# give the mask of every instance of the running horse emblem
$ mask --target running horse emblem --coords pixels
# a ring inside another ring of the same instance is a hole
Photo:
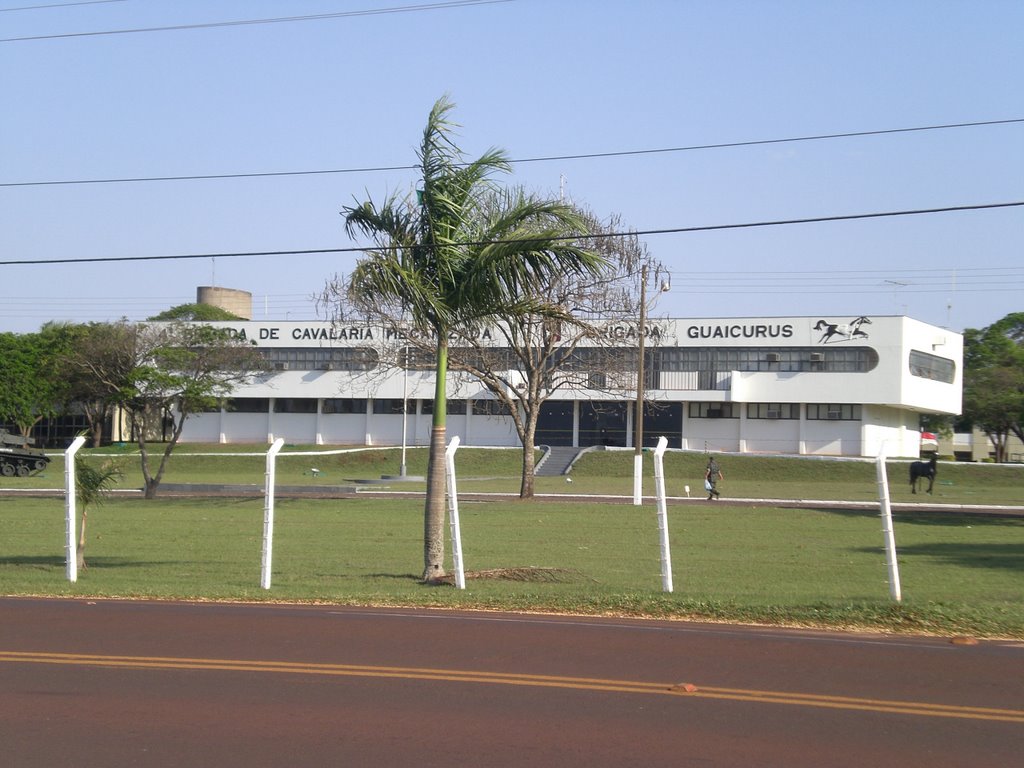
[[[862,329],[862,325],[871,325],[870,319],[864,316],[860,316],[847,323],[840,324],[836,323],[831,323],[825,320],[819,320],[812,329],[823,332],[819,342],[823,344],[835,341],[846,341],[856,339],[868,339],[868,333]]]

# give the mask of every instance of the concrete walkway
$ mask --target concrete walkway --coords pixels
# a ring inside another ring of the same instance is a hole
[[[698,497],[670,496],[666,500],[669,506],[730,506],[844,510],[879,513],[879,501],[847,501],[831,499],[725,498],[710,502],[702,495]],[[312,498],[316,499],[366,497],[372,498],[423,497],[424,491],[396,490],[378,485],[367,486],[353,483],[345,485],[329,485],[277,486],[275,493],[276,498]],[[890,509],[895,513],[933,513],[1024,518],[1024,506],[1014,505],[952,504],[925,500],[918,502],[893,502]],[[262,497],[264,490],[262,485],[161,484],[158,497]],[[561,493],[557,494],[536,494],[534,499],[539,502],[559,502],[602,503],[632,506],[633,495],[614,495]],[[63,488],[37,489],[0,488],[0,497],[63,497]],[[459,492],[459,500],[488,501],[514,500],[519,498],[517,493],[474,493]],[[142,495],[142,489],[113,491],[114,495]],[[655,496],[643,496],[643,506],[655,506]]]

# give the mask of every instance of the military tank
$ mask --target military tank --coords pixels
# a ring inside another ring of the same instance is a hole
[[[32,447],[33,439],[16,435],[0,428],[0,475],[7,477],[25,477],[45,469],[50,460],[41,450]]]

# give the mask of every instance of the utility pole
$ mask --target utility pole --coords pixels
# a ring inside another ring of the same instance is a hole
[[[643,433],[644,395],[645,386],[644,377],[644,365],[646,313],[647,264],[641,266],[640,303],[638,338],[638,364],[635,421],[634,446],[634,484],[633,503],[637,506],[642,505],[642,455]]]

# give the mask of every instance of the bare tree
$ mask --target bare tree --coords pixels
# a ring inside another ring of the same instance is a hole
[[[523,450],[520,496],[525,499],[534,496],[535,458],[535,436],[543,405],[559,391],[602,393],[620,401],[624,392],[642,392],[645,382],[638,383],[640,346],[635,344],[650,333],[650,328],[640,326],[659,290],[647,291],[649,282],[660,289],[668,274],[652,257],[639,237],[624,231],[618,215],[601,222],[591,212],[584,212],[592,248],[603,256],[607,268],[599,273],[569,275],[542,285],[539,303],[566,311],[562,319],[536,314],[516,315],[498,310],[492,335],[459,333],[450,346],[450,369],[468,372],[487,388],[513,422]]]

